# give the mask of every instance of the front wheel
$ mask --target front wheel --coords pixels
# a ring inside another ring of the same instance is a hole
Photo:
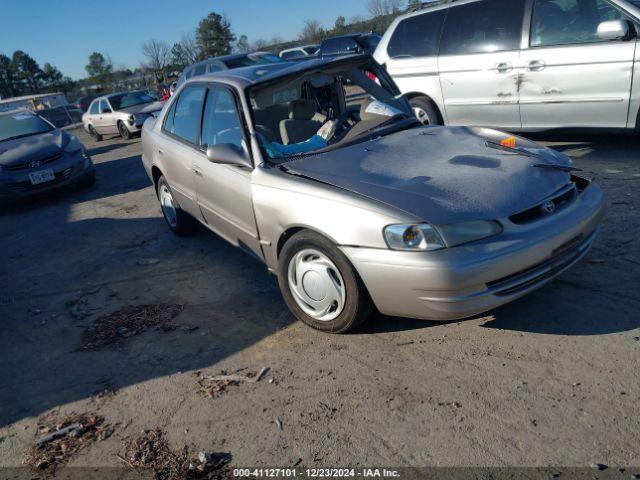
[[[410,99],[410,104],[417,119],[424,125],[442,125],[442,122],[436,109],[431,100],[424,96],[420,96]]]
[[[132,138],[132,134],[131,133],[121,120],[116,127],[118,127],[118,131],[120,135],[124,140],[128,140]]]
[[[372,304],[366,289],[348,260],[340,250],[329,240],[314,232],[302,231],[290,238],[283,247],[279,260],[278,279],[281,292],[289,308],[299,320],[317,330],[334,333],[345,333],[353,329],[365,320],[371,312]]]
[[[196,226],[196,221],[187,213],[182,210],[177,202],[169,185],[164,176],[161,176],[158,181],[157,193],[163,215],[167,224],[173,233],[179,236],[184,236],[194,233]]]

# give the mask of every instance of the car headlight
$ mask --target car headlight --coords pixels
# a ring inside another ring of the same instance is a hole
[[[411,225],[403,224],[401,225],[393,225],[387,226],[384,230],[385,239],[389,248],[394,250],[417,251],[430,251],[437,250],[447,247],[439,234],[434,228],[427,224],[423,224]]]
[[[71,136],[69,141],[65,147],[64,146],[64,151],[68,153],[75,153],[80,151],[84,148],[82,143],[81,143],[77,137],[73,136]]]
[[[501,225],[497,222],[493,221],[478,220],[454,224],[442,225],[437,226],[438,230],[447,246],[451,247],[493,236],[502,233],[503,229]]]

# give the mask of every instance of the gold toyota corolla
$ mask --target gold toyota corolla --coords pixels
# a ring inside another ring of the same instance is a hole
[[[578,175],[567,156],[525,139],[485,128],[422,126],[412,114],[412,108],[383,69],[369,55],[257,66],[203,76],[184,83],[156,118],[145,121],[142,140],[144,166],[154,184],[168,227],[178,235],[188,234],[197,222],[263,261],[277,277],[286,304],[299,319],[320,331],[346,332],[365,319],[374,306],[383,314],[428,319],[459,319],[486,311],[522,296],[548,282],[582,258],[593,243],[603,215],[603,194],[597,186]]]

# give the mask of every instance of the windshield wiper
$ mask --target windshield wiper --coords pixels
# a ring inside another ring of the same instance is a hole
[[[538,168],[556,170],[566,172],[568,173],[576,171],[582,171],[582,169],[569,166],[560,165],[556,164],[535,164],[531,166]]]

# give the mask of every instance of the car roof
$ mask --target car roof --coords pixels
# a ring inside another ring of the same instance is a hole
[[[311,57],[307,60],[292,62],[287,61],[270,64],[257,65],[210,73],[188,79],[187,83],[195,83],[203,81],[222,81],[237,88],[242,89],[261,83],[266,83],[284,77],[323,67],[334,64],[347,63],[356,63],[368,59],[372,59],[371,55],[365,54],[359,55],[346,55],[329,58]]]
[[[202,65],[206,65],[210,63],[215,61],[219,61],[223,62],[240,59],[256,54],[266,54],[273,55],[269,52],[257,51],[255,52],[249,52],[233,54],[215,57],[211,57],[196,63],[192,64],[185,68],[185,70],[193,68]]]

